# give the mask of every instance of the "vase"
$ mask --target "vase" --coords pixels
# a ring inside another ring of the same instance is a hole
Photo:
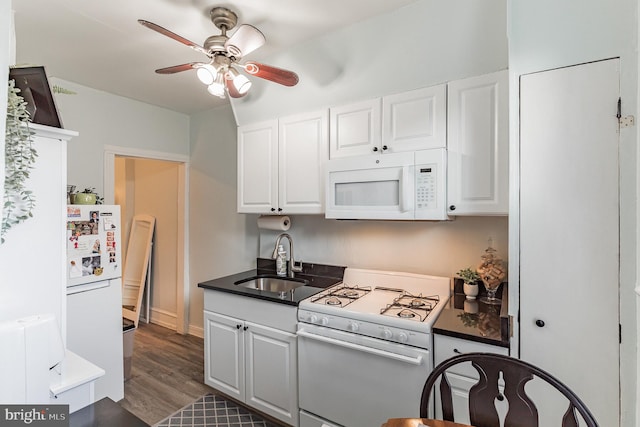
[[[473,283],[468,283],[466,281],[463,285],[463,291],[467,298],[472,300],[475,299],[479,292],[479,288],[477,284]]]
[[[500,305],[502,300],[496,296],[496,293],[502,281],[506,276],[506,269],[502,260],[496,254],[496,250],[489,246],[482,257],[482,262],[477,269],[483,283],[488,294],[479,300],[485,304]]]
[[[73,202],[74,204],[89,205],[95,205],[96,203],[96,194],[90,193],[76,193]]]

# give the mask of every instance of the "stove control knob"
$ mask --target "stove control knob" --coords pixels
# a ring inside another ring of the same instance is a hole
[[[329,321],[330,320],[326,317],[323,317],[322,319],[321,317],[320,324],[324,326],[328,325]]]
[[[312,323],[316,323],[318,321],[318,317],[315,315],[311,315],[309,318],[309,322]]]
[[[408,337],[406,333],[402,332],[401,331],[398,335],[398,340],[403,343],[406,343],[408,341]]]
[[[352,332],[357,332],[359,329],[359,325],[355,322],[350,322],[348,326],[348,329]]]
[[[382,336],[386,339],[391,339],[393,335],[392,331],[386,328],[384,328],[382,332]]]

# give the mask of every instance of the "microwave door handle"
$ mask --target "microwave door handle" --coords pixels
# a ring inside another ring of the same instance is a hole
[[[413,195],[412,186],[408,184],[412,178],[413,174],[413,166],[405,166],[402,168],[401,189],[401,205],[400,207],[402,212],[406,212],[414,210],[414,199]]]

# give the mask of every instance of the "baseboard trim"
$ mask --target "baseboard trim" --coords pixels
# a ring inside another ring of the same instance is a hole
[[[177,314],[173,313],[160,309],[154,308],[152,307],[150,311],[150,322],[173,330],[177,330]]]
[[[196,326],[192,325],[189,325],[187,333],[194,336],[205,339],[204,338],[204,329],[201,327]]]

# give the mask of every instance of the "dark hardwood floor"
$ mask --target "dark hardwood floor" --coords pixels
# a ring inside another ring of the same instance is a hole
[[[161,326],[140,322],[135,334],[131,373],[132,377],[125,382],[124,400],[119,401],[120,405],[150,425],[155,424],[205,394],[214,393],[213,389],[204,384],[203,339],[188,335],[182,335]]]

